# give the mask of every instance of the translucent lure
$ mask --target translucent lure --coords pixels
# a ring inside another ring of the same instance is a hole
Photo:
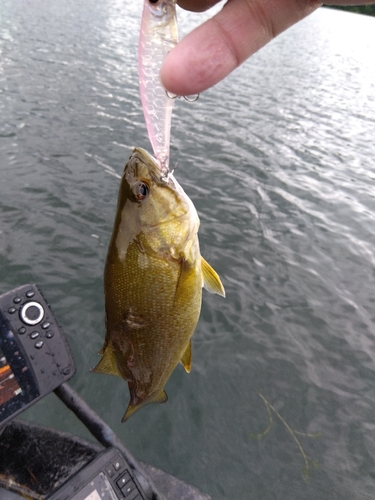
[[[139,43],[138,64],[141,100],[149,137],[153,148],[154,154],[164,175],[168,175],[169,167],[171,114],[174,102],[167,94],[160,80],[160,69],[165,58],[178,41],[178,32],[176,14],[176,5],[175,0],[145,0],[142,17]]]

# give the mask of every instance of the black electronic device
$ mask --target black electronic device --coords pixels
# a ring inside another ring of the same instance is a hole
[[[75,371],[74,362],[64,334],[49,305],[36,285],[29,284],[15,289],[0,296],[0,424],[1,428],[0,455],[0,498],[2,498],[2,485],[29,498],[48,500],[146,500],[152,497],[152,492],[147,495],[138,482],[146,480],[131,462],[120,442],[118,448],[112,445],[113,433],[86,405],[80,398],[65,382],[71,378]],[[13,417],[54,390],[61,400],[68,399],[69,407],[77,410],[79,417],[97,432],[105,432],[104,443],[109,448],[99,451],[82,444],[82,440],[56,434],[56,439],[51,437],[53,430],[22,425]],[[25,435],[24,428],[29,431]]]
[[[120,451],[115,448],[109,448],[101,454],[93,461],[80,471],[63,486],[58,491],[47,497],[50,500],[146,500],[146,497],[126,459]]]
[[[74,363],[62,329],[58,324],[49,305],[36,285],[30,284],[12,290],[0,296],[0,427],[21,412],[71,378],[75,371]]]

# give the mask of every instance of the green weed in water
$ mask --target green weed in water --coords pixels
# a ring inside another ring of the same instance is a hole
[[[303,458],[304,462],[304,466],[302,469],[302,475],[306,481],[310,476],[312,465],[317,467],[321,464],[310,459],[306,454],[297,436],[297,435],[312,438],[316,438],[321,436],[321,432],[311,434],[299,432],[294,430],[290,426],[271,403],[264,397],[262,393],[258,390],[257,392],[263,401],[265,405],[268,415],[269,421],[267,426],[263,432],[257,433],[251,433],[250,435],[252,438],[260,441],[262,439],[268,434],[272,427],[273,421],[272,412],[276,415],[289,432],[297,446]]]

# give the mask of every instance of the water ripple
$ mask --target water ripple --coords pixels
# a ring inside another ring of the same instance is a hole
[[[177,163],[176,175],[196,206],[201,219],[200,238],[202,253],[222,277],[227,293],[226,300],[204,292],[202,315],[193,340],[193,371],[188,377],[178,368],[168,383],[169,404],[145,410],[123,427],[119,423],[128,396],[124,382],[90,374],[104,335],[102,272],[115,211],[119,178],[133,146],[150,148],[139,99],[136,53],[141,3],[110,0],[88,4],[87,0],[68,0],[62,3],[3,0],[0,10],[0,154],[2,169],[0,208],[0,273],[3,290],[34,280],[42,286],[67,332],[79,370],[72,383],[139,457],[192,483],[216,498],[255,498],[354,499],[373,498],[375,455],[373,406],[375,370],[375,249],[373,232],[375,213],[373,129],[375,122],[373,39],[373,19],[322,9],[263,49],[225,81],[201,95],[195,104],[178,100],[173,118],[171,161]],[[322,464],[306,484],[301,479],[301,459],[285,429],[275,425],[274,434],[259,442],[252,441],[249,434],[266,427],[267,415],[255,389],[260,389],[294,429],[309,432],[322,431],[321,440],[304,439],[307,454]],[[31,418],[65,427],[58,406],[41,402],[27,414]],[[184,34],[202,18],[179,10],[181,30]]]

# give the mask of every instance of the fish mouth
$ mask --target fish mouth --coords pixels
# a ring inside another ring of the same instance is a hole
[[[186,196],[183,190],[175,178],[173,174],[174,171],[165,171],[161,169],[157,160],[149,152],[144,149],[140,147],[135,147],[129,159],[128,164],[133,162],[135,160],[139,161],[145,165],[149,173],[152,180],[162,187],[168,187],[178,194],[180,196]]]
[[[137,158],[139,162],[140,161],[147,167],[149,171],[151,176],[158,184],[165,185],[169,184],[169,179],[170,177],[169,172],[165,173],[160,167],[156,159],[149,153],[144,149],[140,147],[135,147],[130,157],[129,161],[132,161]]]
[[[129,166],[134,168],[133,173],[136,179],[140,174],[138,167],[142,164],[147,170],[152,182],[154,182],[159,187],[168,189],[175,195],[175,203],[180,207],[178,211],[174,210],[173,219],[176,221],[189,217],[189,213],[196,213],[195,207],[187,196],[183,189],[173,175],[173,171],[165,173],[160,167],[157,160],[147,151],[140,147],[135,147],[125,167],[125,169]],[[171,214],[169,211],[165,216],[160,218],[157,223],[152,224],[148,223],[149,228],[159,227],[170,223],[171,219]]]

